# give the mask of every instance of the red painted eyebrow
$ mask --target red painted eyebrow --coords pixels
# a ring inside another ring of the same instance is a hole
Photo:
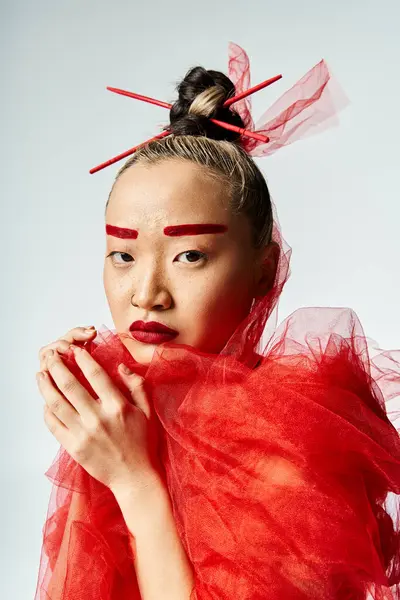
[[[227,226],[220,224],[187,224],[183,225],[168,226],[164,228],[164,234],[168,236],[175,236],[194,235],[210,233],[222,233],[227,231]]]
[[[125,239],[129,238],[132,239],[136,239],[138,235],[138,231],[133,229],[125,228],[118,227],[106,224],[106,233],[109,235],[119,238]]]
[[[222,233],[227,231],[227,226],[220,224],[186,224],[182,225],[168,226],[164,228],[164,234],[167,236],[183,236],[196,235],[210,233]],[[136,239],[138,236],[138,231],[133,229],[118,227],[106,224],[106,234],[123,239]]]

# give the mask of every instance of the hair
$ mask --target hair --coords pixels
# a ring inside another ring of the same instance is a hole
[[[115,183],[125,170],[136,164],[152,165],[164,160],[173,159],[187,160],[204,168],[206,173],[223,181],[229,190],[231,199],[230,207],[234,214],[244,213],[249,218],[252,230],[252,238],[255,249],[270,244],[272,238],[273,218],[270,196],[266,180],[254,161],[241,145],[241,134],[223,128],[211,122],[210,117],[244,128],[243,121],[239,114],[223,106],[224,102],[235,94],[235,85],[224,73],[197,66],[189,70],[177,88],[179,96],[170,111],[170,124],[164,129],[170,129],[172,134],[164,138],[152,141],[139,148],[118,171],[106,204],[107,209]]]

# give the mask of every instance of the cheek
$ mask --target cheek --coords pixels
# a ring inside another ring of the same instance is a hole
[[[103,284],[105,293],[110,309],[113,314],[117,313],[130,300],[129,289],[129,283],[128,279],[125,286],[122,279],[119,277],[109,268],[105,267],[103,271]]]
[[[239,272],[225,270],[203,282],[201,287],[193,286],[191,293],[186,296],[187,314],[191,314],[191,318],[202,330],[206,324],[208,328],[213,328],[217,325],[219,330],[229,330],[248,314],[252,298],[250,285],[249,270],[245,269]]]
[[[109,304],[110,305],[113,303],[115,294],[115,287],[113,284],[112,278],[110,275],[109,270],[105,267],[104,266],[103,275],[103,285],[106,297]]]

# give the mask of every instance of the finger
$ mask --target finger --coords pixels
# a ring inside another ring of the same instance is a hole
[[[76,341],[86,340],[96,333],[96,329],[94,327],[93,329],[82,327],[75,327],[67,332],[62,338],[70,344]]]
[[[115,408],[116,403],[123,405],[127,400],[115,385],[107,373],[84,348],[78,347],[73,347],[75,360],[100,400],[105,409],[111,410]]]
[[[60,339],[55,342],[49,344],[40,350],[39,354],[40,360],[40,370],[42,371],[47,369],[47,361],[48,355],[50,350],[56,350],[61,353],[65,353],[68,349],[70,344],[66,340]]]
[[[133,402],[138,408],[140,408],[147,418],[150,419],[151,415],[150,402],[149,404],[148,395],[145,389],[145,382],[144,378],[137,374],[133,373],[127,374],[123,368],[120,364],[119,369],[123,377],[124,381],[130,391]]]
[[[48,357],[47,364],[47,368],[59,391],[72,406],[79,415],[82,420],[92,421],[96,416],[97,412],[96,408],[97,404],[89,393],[82,385],[64,363],[55,350],[53,356]]]
[[[65,449],[67,449],[69,441],[68,434],[68,429],[64,425],[58,418],[49,408],[45,403],[44,408],[44,420],[48,429]]]
[[[61,338],[41,348],[39,352],[40,370],[45,369],[46,360],[46,356],[49,350],[52,349],[59,351],[61,353],[65,353],[69,350],[69,345],[75,341],[85,341],[97,334],[96,328],[90,329],[82,327],[78,327],[70,330]]]
[[[66,428],[73,429],[78,423],[79,415],[75,409],[62,395],[55,387],[48,374],[44,372],[40,378],[38,373],[37,376],[37,380],[39,388],[48,408]]]

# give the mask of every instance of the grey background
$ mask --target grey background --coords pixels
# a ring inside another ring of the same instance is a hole
[[[399,149],[399,4],[397,0],[267,1],[204,0],[200,3],[154,0],[150,2],[121,1],[3,0],[0,5],[1,83],[2,290],[3,342],[1,458],[1,598],[33,599],[41,546],[41,535],[51,485],[44,475],[60,446],[44,425],[42,413],[43,400],[35,384],[39,348],[78,325],[113,326],[101,283],[105,243],[103,210],[118,164],[91,176],[88,169],[151,136],[166,119],[164,110],[107,92],[107,84],[171,101],[175,100],[174,87],[187,69],[195,64],[226,71],[228,42],[232,40],[245,48],[251,59],[253,84],[283,72],[282,81],[254,96],[253,111],[255,118],[321,59],[325,58],[352,103],[340,116],[340,126],[286,148],[258,162],[265,174],[278,209],[284,236],[293,248],[292,274],[281,301],[280,320],[300,306],[350,306],[358,313],[366,333],[384,348],[400,348],[399,300],[400,202],[398,187]]]

